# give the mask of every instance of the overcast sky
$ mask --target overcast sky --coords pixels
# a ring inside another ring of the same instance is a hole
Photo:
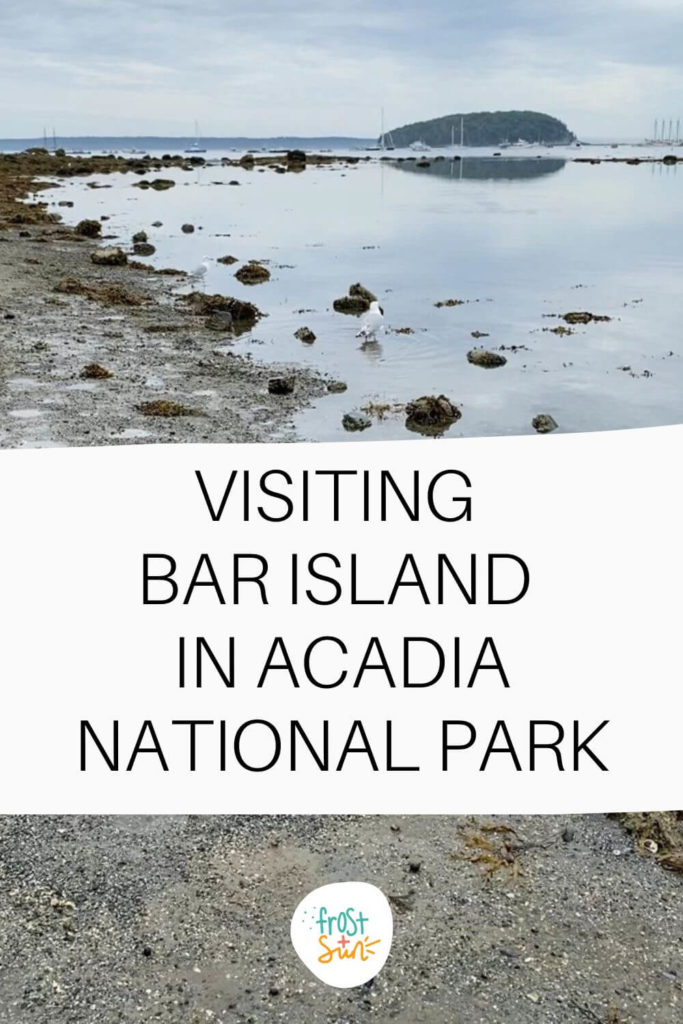
[[[387,128],[452,112],[494,109],[537,109],[559,117],[581,136],[641,137],[650,133],[654,117],[683,118],[683,0],[343,0],[0,0],[0,137],[37,137],[54,126],[58,135],[95,134],[192,135],[195,118],[206,136],[298,134],[375,136],[380,130],[380,108],[384,106]]]

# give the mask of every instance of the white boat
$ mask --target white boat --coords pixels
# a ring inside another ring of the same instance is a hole
[[[202,147],[199,131],[199,126],[197,121],[195,121],[195,141],[183,151],[186,153],[191,154],[198,154],[207,152],[206,148]]]
[[[421,140],[417,140],[408,147],[411,151],[416,152],[425,152],[430,151],[431,147],[425,143]]]

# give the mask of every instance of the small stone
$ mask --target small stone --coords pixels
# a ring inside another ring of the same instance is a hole
[[[574,841],[575,837],[575,832],[574,828],[568,825],[562,831],[561,835],[563,842],[568,843]]]
[[[411,861],[408,866],[410,873],[415,874],[419,873],[421,869],[421,862],[417,861]]]
[[[330,380],[327,384],[327,388],[328,392],[333,393],[342,393],[346,391],[348,386],[346,383],[340,380]]]
[[[301,341],[308,344],[312,344],[316,339],[315,333],[307,327],[303,326],[294,332],[294,336]]]
[[[186,234],[194,233],[195,229],[194,225],[190,224],[191,223],[186,223],[181,226],[181,231]]]
[[[558,425],[554,418],[548,414],[539,414],[532,419],[532,427],[539,433],[545,434],[553,431],[558,428]]]

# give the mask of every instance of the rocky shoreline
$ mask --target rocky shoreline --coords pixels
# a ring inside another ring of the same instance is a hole
[[[292,419],[301,408],[326,392],[326,382],[313,372],[297,367],[266,366],[230,351],[235,326],[229,314],[207,316],[200,297],[198,306],[179,299],[193,289],[184,274],[172,270],[157,272],[131,257],[103,260],[100,247],[107,244],[105,223],[101,237],[66,227],[40,202],[19,203],[41,188],[42,175],[67,176],[112,171],[137,162],[105,158],[65,158],[40,152],[16,157],[0,157],[0,380],[0,447],[75,446],[128,443],[195,442],[239,442],[296,439]],[[285,392],[269,390],[270,380],[284,376],[289,383]],[[162,166],[177,166],[181,158],[171,158]],[[93,375],[92,366],[105,372]]]

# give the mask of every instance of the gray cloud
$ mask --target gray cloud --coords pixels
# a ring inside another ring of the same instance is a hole
[[[577,0],[561,5],[540,0],[483,0],[454,8],[452,0],[300,0],[286,3],[279,0],[144,0],[3,0],[0,10],[0,136],[35,135],[54,124],[60,134],[99,133],[188,134],[196,117],[207,135],[296,133],[307,134],[377,134],[380,107],[386,107],[387,126],[461,109],[539,108],[560,117],[581,134],[644,135],[654,116],[681,117],[676,105],[683,94],[683,72],[679,56],[683,32],[683,5],[677,0]]]

